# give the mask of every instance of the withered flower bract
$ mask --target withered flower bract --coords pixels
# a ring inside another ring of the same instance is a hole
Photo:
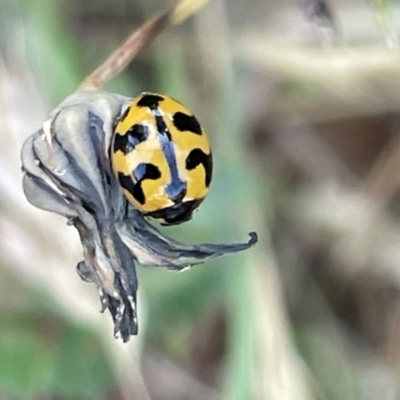
[[[125,198],[117,180],[111,170],[109,152],[114,123],[122,108],[131,99],[101,90],[93,85],[87,85],[71,95],[55,109],[51,113],[41,129],[26,139],[21,153],[23,169],[23,188],[28,201],[36,207],[62,215],[78,230],[82,244],[84,260],[77,264],[77,271],[83,280],[96,283],[99,290],[103,311],[109,309],[114,321],[114,333],[126,341],[138,332],[136,305],[136,294],[138,287],[135,264],[163,266],[173,270],[180,270],[210,258],[247,249],[258,241],[256,234],[251,232],[248,243],[186,245],[166,237],[145,219]]]

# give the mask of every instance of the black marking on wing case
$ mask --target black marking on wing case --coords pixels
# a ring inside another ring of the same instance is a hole
[[[143,205],[145,202],[145,198],[141,185],[135,184],[132,180],[131,176],[122,174],[123,173],[118,173],[118,180],[121,185],[122,188],[126,190],[134,197],[136,201]]]
[[[157,166],[147,163],[140,163],[135,169],[133,172],[133,176],[134,176],[138,183],[143,181],[147,179],[151,180],[155,180],[160,179],[161,175],[160,171]]]
[[[125,154],[132,152],[139,143],[143,142],[147,139],[149,135],[149,131],[147,126],[139,124],[135,124],[123,135],[116,133],[114,141],[113,150],[115,152],[119,150]]]
[[[186,167],[188,171],[195,169],[198,165],[202,164],[204,168],[205,172],[205,183],[206,187],[209,187],[212,177],[212,153],[208,154],[204,153],[201,149],[196,148],[191,151],[186,159]]]
[[[194,133],[198,135],[202,135],[202,130],[200,124],[195,116],[186,114],[181,112],[176,112],[173,116],[173,123],[176,128],[180,131],[188,131]]]
[[[161,174],[159,170],[155,165],[151,164],[147,164],[141,163],[135,169],[132,173],[132,176],[118,173],[118,180],[120,183],[122,188],[126,190],[134,197],[136,201],[142,205],[146,203],[146,198],[142,188],[142,182],[148,179],[151,180],[156,180],[160,178]],[[133,175],[134,181],[132,178]]]
[[[164,98],[160,96],[152,94],[144,94],[141,98],[137,103],[138,108],[139,107],[147,107],[151,109],[157,108],[158,107],[160,102],[165,100],[164,99]]]

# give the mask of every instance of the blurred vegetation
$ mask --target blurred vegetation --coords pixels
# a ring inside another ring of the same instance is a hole
[[[119,345],[105,321],[110,315],[99,315],[95,289],[80,283],[73,268],[81,256],[79,244],[65,223],[27,205],[20,187],[19,150],[24,139],[39,127],[45,116],[140,23],[166,5],[167,1],[101,0],[0,0],[0,191],[0,399],[197,399],[256,400],[269,399],[385,400],[400,399],[400,231],[399,227],[400,149],[399,132],[400,54],[398,46],[400,4],[393,1],[233,1],[213,0],[191,20],[162,34],[108,89],[131,97],[144,90],[170,94],[192,108],[208,131],[213,145],[215,172],[211,193],[191,223],[168,229],[167,234],[191,243],[245,240],[246,232],[258,230],[260,243],[246,253],[212,261],[179,274],[160,269],[138,267],[140,333],[131,365],[125,357],[133,348]]]

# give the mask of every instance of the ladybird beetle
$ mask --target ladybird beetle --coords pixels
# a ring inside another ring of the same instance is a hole
[[[129,104],[118,119],[113,134],[110,151],[113,171],[126,197],[140,212],[157,220],[163,225],[178,224],[190,219],[194,210],[198,207],[208,192],[212,176],[212,157],[208,138],[194,115],[179,102],[167,96],[151,93],[142,93]]]

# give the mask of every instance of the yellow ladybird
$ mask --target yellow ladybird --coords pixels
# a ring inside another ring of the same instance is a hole
[[[208,192],[212,174],[212,157],[208,138],[194,115],[180,103],[164,95],[149,93],[143,93],[134,99],[116,123],[111,146],[111,158],[113,171],[120,184],[125,195],[131,204],[144,214],[152,217],[164,224],[176,224],[189,220]]]

